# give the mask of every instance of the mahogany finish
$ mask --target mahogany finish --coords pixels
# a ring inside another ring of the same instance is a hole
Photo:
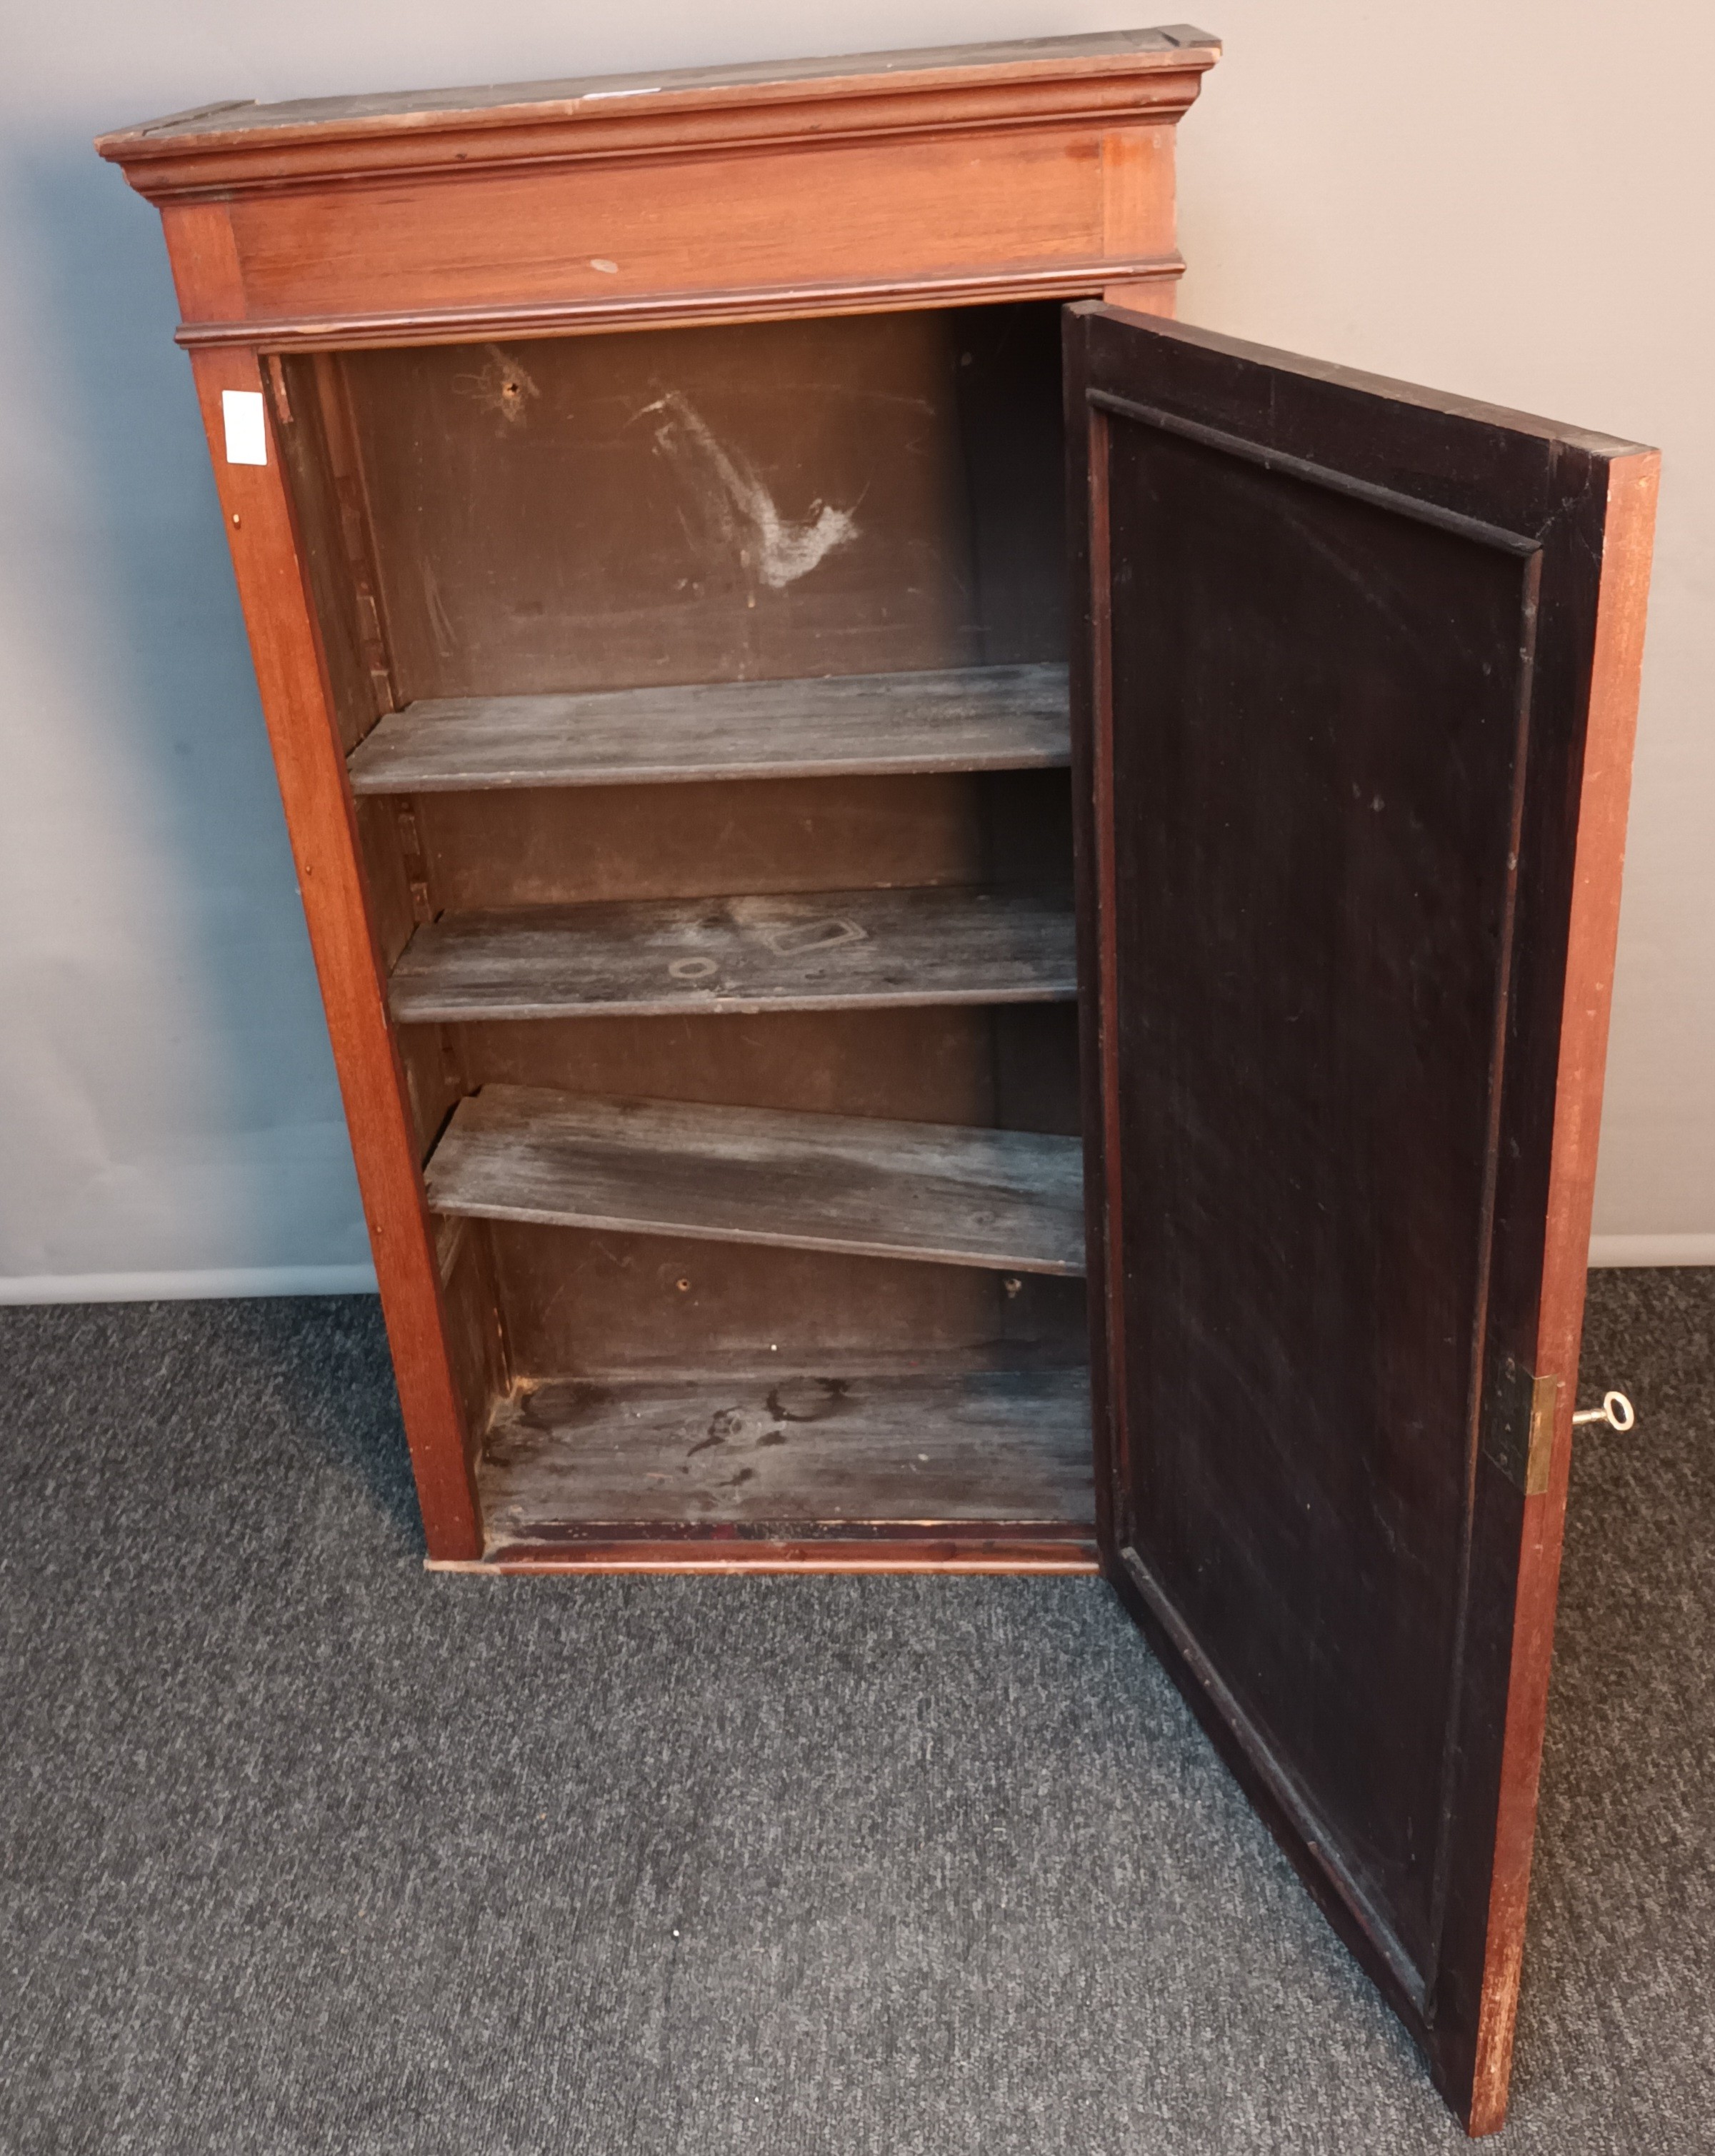
[[[1651,452],[1153,321],[1173,306],[1173,131],[1219,48],[1184,26],[1031,43],[491,89],[211,108],[105,136],[98,146],[162,211],[334,1044],[433,1566],[487,1570],[1069,1572],[1102,1564],[1337,1928],[1398,2010],[1473,2133],[1504,2116],[1559,1556],[1656,470]],[[227,460],[223,393],[263,398],[265,463]]]
[[[1098,290],[1117,280],[1173,283],[1184,268],[1173,244],[1171,130],[1219,50],[1201,31],[1167,29],[483,91],[218,107],[103,137],[100,146],[164,212],[189,342],[305,346],[543,334],[569,327],[832,313]]]
[[[344,757],[372,772],[408,705],[822,675],[942,674],[949,712],[985,666],[1052,685],[1064,647],[1056,355],[1046,311],[987,305],[1124,289],[1165,306],[1182,265],[1173,244],[1172,132],[1219,47],[1186,28],[486,91],[213,108],[106,136],[99,146],[163,212],[184,324],[197,362],[369,1219],[433,1559],[468,1562],[484,1547],[470,1477],[494,1407],[566,1328],[551,1282],[572,1247],[485,1224],[437,1238],[424,1201],[423,1167],[456,1103],[494,1075],[598,1092],[608,1071],[639,1093],[824,1111],[897,1096],[905,1117],[1062,1133],[1078,1127],[1070,1015],[1004,1010],[993,959],[941,955],[948,1009],[916,1027],[930,1058],[887,1085],[860,1071],[850,1012],[730,1023],[711,1060],[685,1060],[698,1037],[668,1018],[553,1019],[515,1046],[502,1024],[388,1023],[385,983],[416,931],[510,906],[910,886],[1052,884],[1066,875],[1064,781],[1054,740],[947,737],[940,751],[870,752],[849,699],[832,767],[922,774],[820,780],[802,742],[749,757],[745,783],[562,792],[352,793]],[[1030,1337],[1040,1296],[917,1265],[910,1286],[864,1278],[875,1350],[975,1350]],[[763,487],[778,505],[779,559],[814,544],[823,505],[861,504],[826,573],[788,578],[773,560],[729,576],[724,536]],[[774,1254],[731,1253],[721,1323],[831,1336],[815,1312],[765,1319]],[[268,465],[225,462],[218,393],[261,388],[268,402]],[[578,1255],[590,1319],[633,1353],[625,1294]],[[1004,1524],[938,1543],[947,1562],[1013,1565]],[[884,1057],[906,1040],[878,1012],[871,1035]],[[927,1561],[914,1527],[900,1561]]]

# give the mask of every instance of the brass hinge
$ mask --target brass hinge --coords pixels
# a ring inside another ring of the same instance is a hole
[[[1541,1495],[1548,1490],[1560,1383],[1556,1376],[1535,1376],[1510,1355],[1503,1355],[1491,1388],[1483,1419],[1483,1448],[1489,1457],[1526,1496]]]

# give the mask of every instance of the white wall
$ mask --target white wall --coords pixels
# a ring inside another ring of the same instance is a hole
[[[0,95],[0,1298],[335,1287],[367,1281],[366,1244],[274,786],[154,214],[88,148],[96,130],[229,95],[284,96],[1094,28],[1150,18],[1140,8],[1029,0],[864,0],[820,14],[773,0],[710,10],[677,0],[574,11],[560,0],[300,0],[277,8],[206,0],[3,0]],[[1599,1259],[1715,1262],[1715,752],[1706,716],[1715,660],[1715,428],[1710,393],[1712,142],[1704,103],[1715,60],[1715,12],[1697,0],[1600,7],[1590,0],[1441,0],[1433,9],[1347,0],[1207,0],[1229,53],[1181,131],[1186,318],[1660,443],[1667,454],[1597,1215]]]

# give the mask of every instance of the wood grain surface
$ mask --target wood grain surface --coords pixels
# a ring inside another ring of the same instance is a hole
[[[1063,766],[1070,758],[1065,668],[1040,665],[953,670],[791,681],[721,682],[581,695],[426,699],[383,718],[348,760],[352,788],[358,794],[737,779],[996,770]]]
[[[496,1412],[478,1471],[487,1546],[547,1538],[567,1527],[743,1523],[801,1528],[805,1523],[1065,1522],[1089,1528],[1093,1515],[1087,1375],[1080,1370],[818,1373],[774,1368],[717,1378],[629,1377],[556,1381],[521,1389]]]
[[[667,1101],[586,1098],[535,1089],[487,1086],[459,1107],[426,1169],[429,1203],[435,1210],[517,1221],[637,1230],[1069,1276],[1082,1273],[1081,1147],[1076,1138]]]
[[[519,909],[501,913],[452,914],[418,929],[395,968],[389,988],[392,1011],[399,1022],[506,1018],[521,1019],[626,1012],[634,1015],[873,1007],[936,1003],[1040,1003],[1071,1000],[1077,993],[1071,898],[1020,892],[936,890],[819,892],[807,897],[727,898]]]

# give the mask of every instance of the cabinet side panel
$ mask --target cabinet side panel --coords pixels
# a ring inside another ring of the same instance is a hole
[[[182,314],[187,321],[206,316],[219,320],[237,320],[247,311],[243,280],[228,201],[194,200],[162,204],[163,228]]]
[[[336,710],[340,743],[348,752],[398,701],[396,664],[376,570],[373,521],[344,364],[338,354],[267,362],[277,435],[290,486],[300,553]],[[502,1325],[485,1234],[448,1237],[444,1222],[437,1230],[444,1332],[473,1448],[495,1403],[509,1388]],[[354,802],[360,863],[380,965],[390,972],[418,923],[439,910],[441,900],[423,844],[417,805],[408,795]],[[393,1036],[407,1089],[419,1162],[425,1159],[465,1088],[456,1040],[444,1028],[414,1028]]]
[[[270,429],[265,465],[227,463],[222,393],[261,391],[261,377],[254,352],[228,348],[194,357],[197,382],[346,1108],[430,1552],[436,1559],[475,1557],[480,1543],[464,1414],[449,1360],[431,1230],[423,1199],[406,1088],[387,1021],[383,976],[362,881],[331,690],[300,566],[293,510],[281,470],[278,439]]]

